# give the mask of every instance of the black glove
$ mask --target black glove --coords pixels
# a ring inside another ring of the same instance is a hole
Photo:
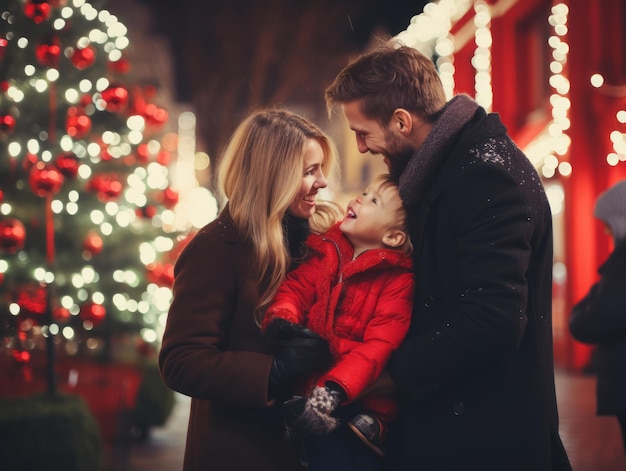
[[[276,345],[280,345],[296,337],[308,336],[314,332],[300,324],[295,324],[283,318],[277,317],[271,321],[264,330],[262,333]]]
[[[281,319],[277,319],[270,324],[266,330],[267,336],[280,335],[275,338],[277,349],[274,355],[272,367],[270,371],[270,392],[275,391],[286,384],[306,378],[316,372],[320,372],[329,368],[332,362],[332,354],[327,341],[317,334],[308,329],[298,325],[291,324]]]

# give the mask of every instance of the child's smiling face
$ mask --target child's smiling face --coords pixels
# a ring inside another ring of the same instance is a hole
[[[403,206],[396,187],[387,185],[383,186],[378,183],[369,186],[361,195],[349,202],[343,221],[340,225],[340,229],[353,244],[357,254],[368,249],[386,247],[385,238],[389,231],[394,225],[397,211]]]

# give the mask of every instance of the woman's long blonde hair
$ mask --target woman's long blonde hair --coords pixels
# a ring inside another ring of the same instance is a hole
[[[282,220],[287,210],[298,194],[302,184],[305,141],[313,138],[321,145],[324,154],[323,169],[327,179],[333,178],[337,160],[337,153],[334,143],[318,126],[303,117],[283,109],[265,109],[252,112],[236,129],[227,146],[221,162],[218,177],[218,186],[228,201],[230,214],[236,226],[253,245],[254,257],[252,270],[259,283],[261,293],[259,307],[266,305],[285,276],[291,261],[283,231]],[[332,205],[318,204],[316,214],[309,222],[313,229],[321,232],[337,219],[333,216]]]

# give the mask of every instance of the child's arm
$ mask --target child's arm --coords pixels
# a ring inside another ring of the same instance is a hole
[[[281,318],[286,320],[293,324],[305,324],[306,316],[316,298],[316,283],[319,273],[320,256],[313,256],[289,273],[285,279],[280,285],[267,310],[264,317],[262,328],[265,329],[274,319]]]

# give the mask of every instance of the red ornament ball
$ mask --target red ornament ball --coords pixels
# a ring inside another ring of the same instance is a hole
[[[57,168],[63,175],[65,177],[72,179],[76,177],[78,173],[79,163],[77,156],[72,152],[65,152],[58,155],[55,160],[54,163]]]
[[[96,192],[100,190],[100,189],[103,185],[105,180],[106,180],[106,176],[104,175],[94,175],[91,179],[87,184],[86,188],[90,191]]]
[[[116,112],[123,111],[128,104],[129,100],[129,93],[127,89],[121,86],[116,85],[112,85],[106,89],[101,92],[102,98],[106,104],[106,110],[112,112]]]
[[[159,127],[164,125],[167,121],[169,116],[166,110],[157,106],[153,104],[147,104],[145,108],[144,115],[147,124],[154,127]]]
[[[148,281],[156,284],[160,286],[171,287],[173,283],[174,279],[174,265],[170,263],[154,263],[146,266],[147,271],[146,274]]]
[[[113,159],[113,157],[111,153],[109,152],[108,148],[103,148],[101,151],[100,155],[100,159],[103,161],[109,161]]]
[[[35,164],[30,170],[29,183],[34,193],[38,196],[43,197],[57,193],[60,189],[64,180],[63,174],[55,167],[40,161]]]
[[[43,43],[36,46],[35,53],[37,59],[40,64],[48,67],[57,68],[59,59],[61,52],[61,48],[58,43],[58,41],[55,41],[51,43]]]
[[[179,193],[171,188],[167,187],[163,192],[162,197],[162,203],[166,208],[171,209],[175,207],[179,200]]]
[[[108,65],[109,70],[115,73],[122,74],[123,74],[127,73],[130,69],[130,63],[126,58],[122,58],[118,60],[113,62],[109,62]]]
[[[164,149],[162,149],[158,152],[156,160],[160,165],[167,166],[170,164],[172,158],[171,153]]]
[[[103,247],[103,240],[98,234],[94,232],[90,232],[86,237],[83,243],[83,249],[91,255],[97,255],[102,251]]]
[[[37,24],[40,24],[50,18],[51,14],[51,4],[44,2],[27,1],[24,7],[24,12],[25,16],[32,20]]]
[[[1,61],[4,57],[9,44],[8,40],[4,37],[0,36],[0,59]]]
[[[146,163],[148,162],[150,157],[150,153],[148,145],[145,143],[143,143],[138,146],[137,147],[136,151],[137,159],[142,163]]]
[[[53,314],[52,312],[53,318],[54,320],[61,323],[66,322],[70,319],[71,315],[69,310],[65,308],[58,306],[53,309]]]
[[[20,290],[16,301],[24,313],[25,314],[31,316],[41,316],[46,312],[47,304],[47,293],[46,288],[40,285],[29,285],[24,287]]]
[[[8,134],[13,131],[15,127],[16,121],[14,117],[10,115],[0,115],[0,134],[4,135]]]
[[[24,247],[26,236],[26,232],[25,227],[22,222],[17,219],[10,218],[0,221],[0,248],[6,252],[12,254],[20,250]]]
[[[157,210],[155,206],[151,205],[147,205],[136,209],[136,214],[140,217],[150,219],[156,215],[157,214]]]
[[[83,48],[74,50],[70,57],[70,60],[75,67],[80,70],[84,70],[93,65],[96,59],[96,51],[92,46],[88,46]]]
[[[121,182],[117,180],[111,180],[104,183],[97,195],[101,201],[106,202],[113,201],[119,197],[123,190],[123,186]]]
[[[83,109],[76,107],[70,107],[67,112],[66,123],[66,132],[72,137],[76,139],[80,139],[86,136],[90,132],[92,123],[91,118],[87,115]]]
[[[31,357],[29,352],[17,349],[12,350],[12,355],[15,361],[20,364],[25,364],[30,362]]]
[[[91,94],[85,93],[80,98],[78,103],[80,107],[85,107],[93,103],[93,98]]]
[[[37,155],[31,153],[27,153],[24,158],[22,165],[24,169],[24,170],[29,171],[39,160]]]
[[[84,321],[89,321],[95,326],[96,326],[102,323],[106,316],[106,310],[104,306],[100,304],[93,302],[89,302],[82,306],[79,313],[79,317]]]
[[[123,185],[116,174],[112,173],[110,174],[102,174],[93,176],[87,186],[88,190],[96,192],[97,196],[101,201],[106,202],[115,200],[123,192]]]

